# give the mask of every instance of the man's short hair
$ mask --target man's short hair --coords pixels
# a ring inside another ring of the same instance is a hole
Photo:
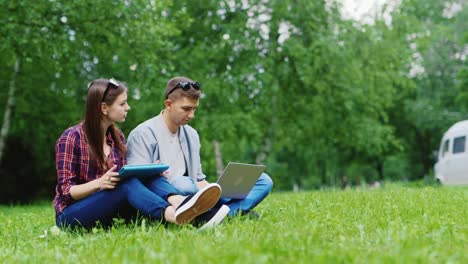
[[[187,97],[193,99],[199,99],[201,95],[201,93],[200,89],[194,89],[193,85],[191,85],[190,89],[186,91],[181,88],[174,88],[180,83],[191,83],[195,82],[191,79],[186,77],[174,77],[168,81],[165,91],[165,99],[170,99],[173,101],[177,100],[182,97]]]

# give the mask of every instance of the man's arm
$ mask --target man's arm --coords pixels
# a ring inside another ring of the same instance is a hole
[[[127,164],[131,165],[146,164],[150,164],[155,162],[159,157],[154,157],[154,153],[158,153],[156,149],[158,148],[157,142],[155,138],[151,138],[141,129],[137,127],[137,128],[132,131],[129,135],[127,141],[127,152],[126,156],[127,160]]]
[[[192,128],[193,133],[192,133],[190,137],[190,141],[192,144],[192,151],[191,155],[194,155],[194,163],[198,165],[195,170],[195,174],[196,184],[199,189],[208,184],[209,184],[206,180],[206,175],[203,173],[202,168],[200,152],[201,146],[199,136],[197,132]]]

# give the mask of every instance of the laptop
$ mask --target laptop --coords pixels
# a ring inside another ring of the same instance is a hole
[[[244,199],[248,194],[251,190],[261,175],[265,170],[267,166],[261,165],[248,164],[233,162],[229,162],[222,174],[218,179],[217,182],[222,188],[222,192],[221,197],[226,198]]]

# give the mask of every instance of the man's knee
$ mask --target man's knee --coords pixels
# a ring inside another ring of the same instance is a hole
[[[268,192],[272,192],[271,191],[273,187],[273,182],[271,178],[268,174],[264,173],[263,172],[258,181],[259,184],[265,188]]]
[[[186,176],[180,176],[171,181],[171,185],[176,189],[179,194],[184,195],[190,195],[195,193],[199,190],[198,189],[192,179]]]

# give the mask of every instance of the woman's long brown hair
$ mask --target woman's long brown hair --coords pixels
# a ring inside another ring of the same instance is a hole
[[[103,115],[101,111],[101,106],[103,102],[110,106],[117,98],[121,94],[127,91],[127,87],[120,82],[118,82],[119,86],[109,85],[109,80],[103,79],[97,79],[91,83],[88,89],[86,104],[86,109],[83,124],[83,126],[87,142],[90,148],[90,153],[91,159],[95,161],[97,166],[102,169],[105,167],[105,156],[103,148],[104,141],[103,136],[104,132],[102,127]],[[121,156],[124,157],[126,153],[126,148],[124,143],[115,124],[112,124],[106,132],[110,132],[116,146]],[[106,96],[103,98],[105,91],[108,86],[109,86]]]

